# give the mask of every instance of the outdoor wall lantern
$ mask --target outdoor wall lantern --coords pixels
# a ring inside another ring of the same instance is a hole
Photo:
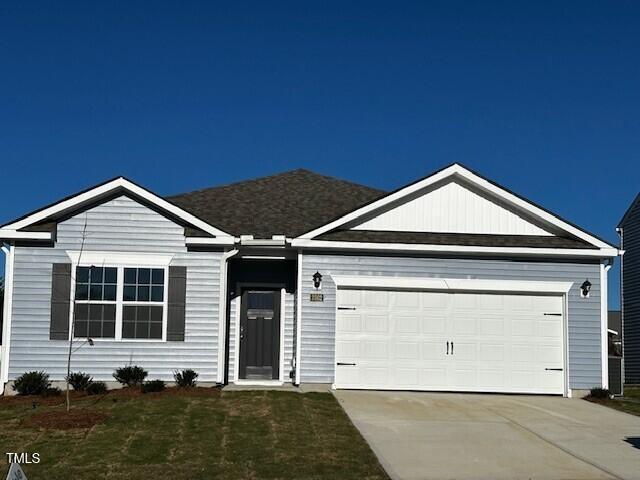
[[[582,284],[580,288],[582,297],[585,298],[589,297],[590,290],[592,285],[587,278]]]
[[[313,283],[315,288],[318,289],[320,288],[322,280],[322,275],[317,271],[313,276]]]

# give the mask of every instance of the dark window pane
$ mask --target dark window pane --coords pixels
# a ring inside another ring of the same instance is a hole
[[[248,308],[253,309],[274,309],[274,294],[271,292],[248,292]]]
[[[77,284],[76,287],[76,297],[75,295],[76,300],[88,300],[88,294],[89,288],[88,284]]]
[[[164,270],[162,269],[153,269],[152,274],[152,283],[155,285],[163,285],[164,283]]]
[[[135,323],[133,322],[123,322],[123,328],[122,337],[125,338],[134,338],[135,336]]]
[[[136,299],[136,287],[134,286],[128,286],[128,285],[124,287],[124,294],[123,292],[124,301],[135,301]]]
[[[116,311],[116,305],[114,304],[107,304],[103,306],[103,320],[108,321],[115,321]]]
[[[90,287],[90,300],[102,300],[102,285],[98,284],[99,285],[93,285],[93,283]]]
[[[102,283],[103,281],[103,268],[101,267],[91,267],[90,270],[90,282],[93,283]]]
[[[150,317],[150,307],[146,306],[138,306],[137,309],[137,320],[138,322],[143,321],[149,321]]]
[[[149,294],[150,294],[148,286],[139,286],[138,289],[138,293],[137,300],[140,301],[149,301]]]
[[[90,337],[94,337],[98,338],[102,337],[102,322],[100,321],[90,321],[89,323],[88,336]]]
[[[154,306],[150,307],[150,320],[154,322],[162,322],[163,311],[163,307],[157,306]]]
[[[151,323],[150,326],[149,334],[149,338],[157,339],[161,339],[162,337],[162,323]]]
[[[74,311],[74,315],[76,320],[87,320],[88,318],[88,305],[86,304],[76,304],[75,307]]]
[[[137,269],[133,268],[125,268],[124,271],[124,283],[127,284],[136,284],[136,273]]]
[[[83,320],[84,321],[76,321],[75,323],[74,332],[74,336],[77,337],[85,337],[87,336],[88,326],[88,322]]]
[[[150,269],[146,268],[140,268],[142,269],[138,269],[138,284],[150,284]]]
[[[76,270],[76,282],[81,283],[88,283],[89,281],[89,267],[77,267]]]
[[[134,306],[124,306],[123,309],[123,321],[135,321],[136,317],[136,307]]]
[[[116,299],[116,285],[105,285],[104,288],[104,300],[109,301],[115,301]]]
[[[111,338],[115,337],[115,322],[104,322],[103,325],[103,331],[102,335],[107,338]]]
[[[104,269],[104,282],[107,283],[113,283],[113,284],[117,283],[117,269],[112,267],[109,267]]]
[[[153,286],[152,288],[151,297],[151,301],[158,302],[164,301],[163,300],[163,295],[164,287],[158,286]]]
[[[103,317],[103,306],[98,304],[90,304],[89,307],[89,320],[96,321],[101,321]]]
[[[149,322],[142,322],[138,321],[137,323],[136,321],[136,329],[135,338],[140,339],[144,339],[149,338]]]

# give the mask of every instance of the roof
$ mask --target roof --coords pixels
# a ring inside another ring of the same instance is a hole
[[[355,183],[319,174],[303,169],[298,169],[278,174],[182,194],[165,198],[173,203],[226,232],[236,235],[252,235],[256,238],[270,238],[274,235],[298,236],[307,231],[325,224],[386,194],[384,191]]]
[[[622,228],[627,221],[635,210],[636,206],[640,203],[640,193],[638,193],[630,205],[625,212],[622,218],[619,222],[617,226],[617,228]]]
[[[472,246],[503,247],[548,248],[573,249],[596,249],[598,248],[580,239],[558,236],[528,235],[507,235],[419,232],[378,231],[364,230],[338,230],[319,235],[318,240],[376,243],[394,243],[440,245]]]

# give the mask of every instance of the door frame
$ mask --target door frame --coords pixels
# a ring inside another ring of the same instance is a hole
[[[572,397],[569,379],[569,339],[568,330],[569,320],[568,293],[575,282],[503,280],[415,277],[348,276],[331,275],[335,285],[335,291],[334,320],[338,320],[339,294],[340,289],[365,289],[395,291],[400,290],[423,291],[440,291],[452,293],[524,294],[557,296],[561,298],[563,313],[562,339],[563,353],[563,397]],[[347,386],[339,386],[336,382],[337,366],[335,357],[337,342],[337,326],[334,322],[334,352],[332,389],[351,388]]]
[[[284,363],[285,305],[286,287],[285,283],[281,283],[237,282],[235,291],[239,293],[237,297],[232,300],[236,302],[235,316],[234,320],[236,324],[235,328],[234,345],[235,350],[233,371],[234,373],[234,383],[248,385],[272,385],[275,383],[280,384],[284,384]],[[280,326],[279,337],[280,341],[278,359],[278,379],[261,380],[239,379],[240,353],[240,326],[242,311],[242,299],[244,291],[251,288],[273,290],[275,293],[280,292],[280,307],[279,322]]]

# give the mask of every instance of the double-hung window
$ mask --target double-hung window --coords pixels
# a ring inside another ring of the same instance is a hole
[[[81,338],[127,340],[163,340],[165,335],[166,303],[166,291],[167,281],[166,268],[115,266],[79,266],[75,268],[74,319],[74,337]]]

